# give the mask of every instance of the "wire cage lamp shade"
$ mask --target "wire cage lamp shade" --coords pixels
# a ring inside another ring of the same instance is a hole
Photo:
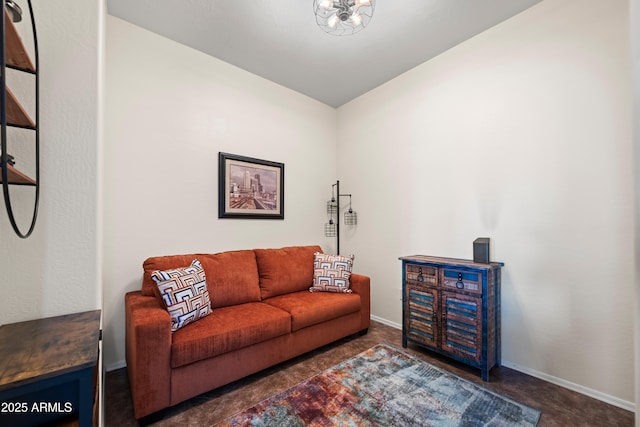
[[[357,213],[350,208],[349,207],[349,211],[344,214],[344,221],[345,225],[357,225]]]
[[[376,0],[314,0],[313,7],[316,17],[316,21],[319,27],[329,34],[338,36],[355,34],[364,29],[370,22],[374,12]]]
[[[351,194],[349,194],[349,207],[348,211],[344,214],[344,224],[347,225],[357,225],[357,213],[352,209],[351,204]]]
[[[324,224],[324,233],[325,237],[336,237],[337,235],[337,227],[333,220],[329,220],[329,222]]]
[[[335,198],[333,198],[329,201],[327,201],[327,215],[331,216],[333,215],[337,215],[337,203]]]

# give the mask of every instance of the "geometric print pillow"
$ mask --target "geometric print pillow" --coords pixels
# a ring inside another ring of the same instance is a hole
[[[314,271],[313,284],[308,290],[312,292],[327,292],[350,293],[352,292],[349,281],[352,271],[354,255],[346,256],[332,255],[316,252],[314,255]]]
[[[189,267],[162,271],[157,269],[150,275],[155,281],[172,321],[172,333],[186,325],[210,314],[212,310],[204,271],[199,261],[195,259]]]

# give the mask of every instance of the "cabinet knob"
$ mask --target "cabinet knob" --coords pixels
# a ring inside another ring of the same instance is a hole
[[[463,281],[462,278],[462,273],[459,273],[458,276],[458,280],[456,283],[456,288],[460,289],[464,289],[465,286]]]
[[[419,267],[418,276],[417,274],[417,279],[419,282],[423,282],[424,280],[422,271],[422,267]]]

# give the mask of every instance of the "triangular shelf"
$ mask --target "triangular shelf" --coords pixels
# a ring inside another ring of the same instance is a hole
[[[32,179],[12,166],[11,165],[7,165],[8,180],[10,184],[23,185],[31,185],[35,186],[36,184],[35,180]],[[0,172],[0,183],[2,183],[2,175]]]
[[[5,8],[5,23],[6,61],[7,66],[31,73],[35,73],[35,67],[32,62],[23,42]]]
[[[15,97],[8,87],[6,87],[7,117],[7,123],[9,126],[13,126],[30,129],[35,129],[35,124],[28,114]]]

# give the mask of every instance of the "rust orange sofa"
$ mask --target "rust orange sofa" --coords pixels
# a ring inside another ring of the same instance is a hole
[[[126,318],[126,359],[136,419],[144,417],[203,393],[337,340],[359,332],[366,332],[370,323],[370,278],[352,273],[350,280],[351,293],[308,292],[313,280],[314,253],[323,251],[319,246],[298,246],[275,249],[257,249],[208,254],[179,255],[150,258],[144,262],[142,289],[125,294]],[[153,271],[188,266],[196,257],[204,268],[212,309],[211,314],[172,333],[170,316],[162,304],[155,283],[151,277]]]

